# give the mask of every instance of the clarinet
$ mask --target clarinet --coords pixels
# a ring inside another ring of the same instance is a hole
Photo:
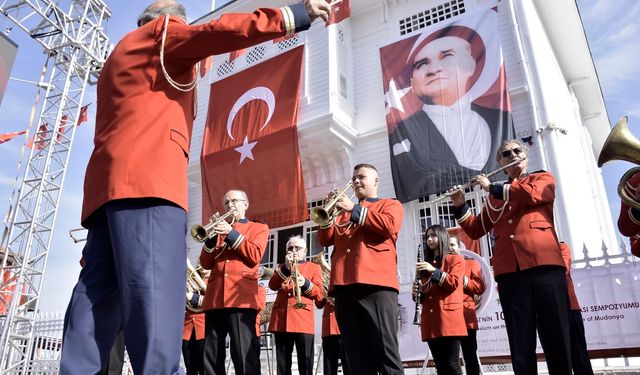
[[[420,325],[421,305],[420,301],[421,297],[420,286],[420,272],[416,270],[415,279],[415,283],[418,285],[413,297],[415,301],[415,310],[413,324],[416,325]],[[423,262],[422,245],[421,243],[418,247],[416,263]]]

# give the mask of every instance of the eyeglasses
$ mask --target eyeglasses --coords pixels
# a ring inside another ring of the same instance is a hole
[[[235,204],[239,202],[246,201],[245,199],[232,199],[230,200],[226,200],[224,201],[224,205],[229,205],[230,203],[235,205]]]
[[[518,148],[520,147],[508,150],[505,150],[500,153],[500,154],[503,158],[507,158],[511,156],[512,154],[512,153],[516,156],[517,156],[524,152],[523,151],[522,148]]]
[[[303,250],[305,249],[305,247],[299,246],[288,246],[287,249],[289,251],[298,250],[296,251]]]

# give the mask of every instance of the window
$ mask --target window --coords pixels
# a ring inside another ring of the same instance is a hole
[[[399,24],[400,30],[400,35],[405,35],[437,23],[456,16],[465,13],[465,9],[464,0],[452,0],[400,20]]]

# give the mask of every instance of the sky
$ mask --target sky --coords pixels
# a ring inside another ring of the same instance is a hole
[[[622,115],[629,115],[630,129],[640,135],[640,103],[638,89],[640,85],[640,64],[635,60],[640,49],[640,22],[640,0],[577,0],[601,85],[610,120],[614,124]],[[92,149],[95,104],[89,109],[89,121],[77,129],[64,184],[47,265],[40,301],[40,310],[46,312],[65,310],[80,269],[78,262],[81,256],[82,244],[74,244],[67,233],[70,229],[80,227],[79,219],[82,202],[82,187],[86,165]],[[35,85],[11,80],[0,105],[0,133],[10,132],[25,129],[28,125],[29,114],[34,102],[37,89]],[[0,32],[13,26],[9,37],[19,45],[18,54],[10,77],[31,81],[38,81],[45,57],[39,44],[29,38],[9,21],[0,17]],[[17,138],[0,146],[0,217],[4,217],[8,209],[24,138]],[[146,5],[147,1],[123,1],[105,0],[112,12],[112,18],[107,22],[106,31],[114,43],[135,27],[136,19]],[[619,199],[616,192],[618,182],[623,173],[634,165],[624,162],[611,162],[602,169],[613,218],[617,218],[619,211]],[[211,0],[183,0],[191,22],[211,10]],[[95,87],[91,85],[86,91],[84,103],[95,103]]]

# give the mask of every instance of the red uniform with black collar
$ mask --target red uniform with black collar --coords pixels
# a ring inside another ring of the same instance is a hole
[[[539,171],[522,177],[505,184],[492,184],[491,193],[479,217],[474,216],[467,204],[455,210],[457,220],[467,235],[473,239],[479,239],[493,228],[495,240],[493,259],[494,276],[544,265],[553,265],[564,266],[555,230],[553,215],[553,204],[555,197],[555,180],[551,172]]]
[[[440,267],[435,261],[431,263],[437,268],[432,274],[421,278],[421,298],[422,310],[420,327],[422,340],[426,341],[445,336],[466,336],[467,333],[463,309],[464,294],[462,285],[464,274],[464,257],[454,254],[446,254]]]
[[[314,334],[315,330],[314,317],[314,306],[315,302],[321,300],[323,292],[322,287],[322,274],[320,266],[312,262],[305,261],[298,264],[299,273],[306,279],[305,284],[300,287],[301,293],[301,300],[306,306],[303,308],[295,308],[296,300],[294,296],[293,289],[294,284],[290,281],[291,271],[283,265],[280,265],[269,281],[269,288],[278,292],[272,307],[271,317],[268,329],[269,332],[286,332]]]
[[[200,258],[200,263],[204,269],[210,269],[211,273],[203,303],[203,310],[227,308],[247,308],[258,309],[259,303],[258,291],[260,287],[258,283],[258,267],[266,249],[269,229],[267,225],[250,221],[246,219],[242,219],[233,224],[233,228],[227,236],[217,236],[217,243],[213,245],[211,240],[205,242],[205,248],[210,246],[214,249],[210,253],[203,248]]]
[[[474,259],[464,259],[465,272],[463,279],[464,303],[463,301],[464,309],[464,315],[466,323],[468,329],[478,329],[478,322],[476,312],[476,304],[475,295],[482,295],[485,290],[485,285],[480,266]]]
[[[630,238],[631,251],[633,255],[640,257],[640,242],[639,238],[640,234],[640,210],[631,207],[623,201],[621,201],[621,205],[620,214],[618,220],[618,228],[621,234]],[[640,184],[640,172],[633,175],[627,182],[624,188],[628,196],[634,197],[639,184]]]
[[[318,240],[322,246],[334,246],[334,250],[331,255],[331,280],[329,288],[329,294],[337,286],[355,284],[367,284],[387,287],[399,290],[397,270],[397,258],[396,241],[403,218],[403,207],[399,201],[392,199],[367,198],[356,205],[352,212],[343,212],[336,218],[336,223],[326,227],[320,227],[318,231]]]

